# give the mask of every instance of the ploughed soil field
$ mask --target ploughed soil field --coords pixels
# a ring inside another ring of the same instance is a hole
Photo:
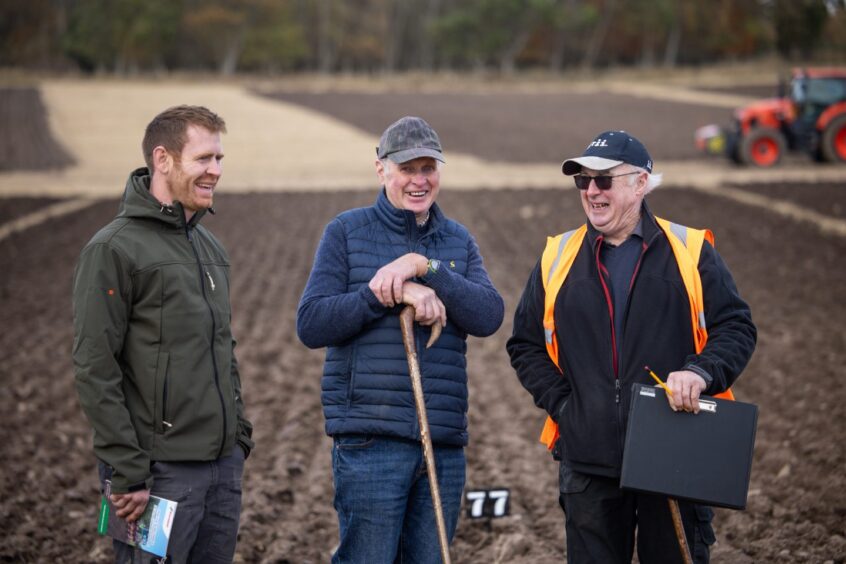
[[[13,170],[32,170],[59,169],[73,164],[74,160],[63,147],[54,140],[46,123],[46,113],[40,94],[36,88],[28,86],[9,88],[0,88],[0,127],[4,132],[0,137],[0,171]]]
[[[304,93],[300,92],[265,92],[270,97],[302,105],[334,116],[378,136],[393,116],[419,115],[428,121],[440,136],[449,162],[449,150],[470,152],[484,159],[509,162],[560,162],[563,155],[578,155],[597,133],[607,130],[626,130],[637,136],[649,149],[655,159],[689,159],[699,157],[693,142],[693,132],[697,127],[710,123],[728,124],[732,113],[726,109],[694,104],[682,104],[635,98],[607,92],[571,93],[552,92],[548,93],[492,92],[483,94],[458,92],[428,93],[395,92],[380,96],[358,92]],[[649,123],[653,119],[660,120],[661,125]]]
[[[748,506],[745,511],[717,510],[713,563],[846,563],[846,392],[840,370],[846,363],[844,286],[846,238],[825,233],[816,226],[699,191],[667,185],[648,197],[654,212],[684,224],[711,228],[759,327],[759,344],[751,363],[734,388],[738,399],[758,404],[760,411]],[[247,413],[255,427],[256,448],[247,462],[237,562],[327,562],[337,541],[337,523],[332,505],[331,442],[324,434],[319,398],[323,351],[307,350],[294,333],[296,309],[324,223],[343,209],[371,204],[377,189],[366,192],[227,194],[225,175],[216,202],[217,214],[203,219],[227,247],[233,264],[232,307]],[[0,428],[0,531],[0,562],[108,562],[108,542],[96,536],[98,489],[89,428],[76,399],[70,355],[72,338],[70,293],[73,268],[82,245],[117,212],[115,198],[0,239],[0,308],[4,322],[0,338],[0,409],[5,419]],[[557,467],[537,439],[544,418],[515,377],[505,352],[513,312],[528,274],[542,250],[546,236],[577,226],[584,218],[576,191],[563,178],[560,186],[542,190],[450,191],[448,165],[443,171],[440,203],[447,214],[465,224],[476,236],[492,279],[506,301],[506,321],[493,337],[469,341],[470,429],[467,489],[510,487],[510,515],[497,520],[461,520],[451,554],[456,562],[548,563],[565,561],[563,515],[557,503]],[[842,185],[773,186],[773,195],[835,218],[843,219],[846,194]],[[477,119],[473,133],[456,142],[440,131],[447,148],[489,158],[499,130]],[[560,161],[564,150],[553,153],[546,146],[561,142],[550,127],[533,139],[543,159],[527,150],[515,162]],[[0,199],[3,222],[55,199]],[[660,158],[688,158],[676,141],[655,136],[653,151],[660,172]],[[600,128],[587,124],[559,135],[580,149]],[[659,124],[667,104],[653,100],[643,122]],[[449,109],[433,97],[418,114],[443,116]],[[385,110],[372,119],[382,127],[394,114]],[[346,106],[378,107],[378,99]],[[769,187],[758,185],[747,189],[767,195]]]

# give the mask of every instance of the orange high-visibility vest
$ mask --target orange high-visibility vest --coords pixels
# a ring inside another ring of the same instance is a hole
[[[703,292],[698,267],[699,257],[706,238],[714,246],[714,237],[711,231],[690,228],[655,217],[656,221],[666,235],[672,249],[690,301],[691,322],[693,330],[695,350],[697,354],[704,349],[708,336],[705,320]],[[557,336],[555,331],[554,308],[557,296],[582,245],[587,229],[584,224],[580,228],[549,238],[541,260],[541,271],[545,293],[544,317],[543,322],[546,347],[549,357],[563,375],[559,362]],[[552,417],[548,417],[539,440],[552,450],[559,436],[558,426]],[[726,399],[734,399],[733,392],[729,389],[715,396]]]

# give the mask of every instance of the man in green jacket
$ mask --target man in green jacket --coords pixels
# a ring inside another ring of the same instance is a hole
[[[75,272],[73,290],[74,324],[73,362],[80,402],[93,428],[94,451],[100,463],[100,476],[119,516],[133,522],[142,515],[151,494],[178,502],[168,549],[169,562],[232,562],[240,515],[243,462],[252,447],[252,427],[244,413],[239,374],[230,327],[229,260],[223,246],[198,222],[212,205],[215,187],[221,175],[223,119],[202,106],[177,106],[160,113],[147,127],[142,146],[147,166],[130,173],[117,218],[100,230],[83,249]],[[136,561],[142,555],[127,544],[114,541],[116,562]]]

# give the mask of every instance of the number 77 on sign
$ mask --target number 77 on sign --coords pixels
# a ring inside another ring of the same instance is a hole
[[[468,503],[467,510],[467,517],[472,519],[487,518],[498,518],[508,516],[510,507],[509,501],[510,490],[503,488],[492,489],[467,491],[465,495]]]

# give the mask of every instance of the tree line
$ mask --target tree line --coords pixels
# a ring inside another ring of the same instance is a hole
[[[377,72],[493,69],[505,73],[520,69],[594,69],[615,66],[662,66],[697,65],[728,60],[739,61],[774,55],[789,61],[825,60],[843,63],[846,58],[846,0],[4,0],[0,5],[0,67],[126,73],[189,70],[218,72],[225,75],[241,72],[272,74],[286,72]]]

